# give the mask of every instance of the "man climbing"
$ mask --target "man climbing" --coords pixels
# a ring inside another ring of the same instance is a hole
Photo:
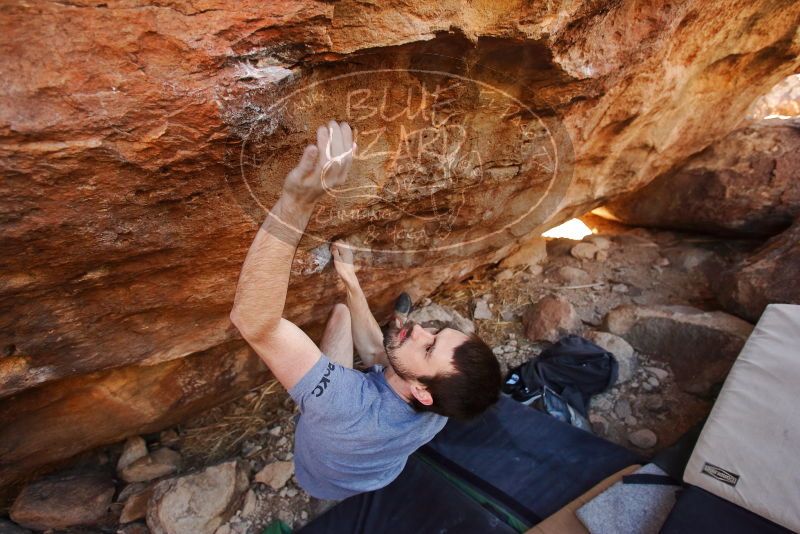
[[[477,415],[497,401],[502,380],[499,365],[491,350],[477,337],[448,327],[432,333],[404,319],[411,306],[409,298],[398,299],[398,309],[385,337],[374,318],[355,275],[352,253],[342,242],[332,246],[335,267],[347,290],[346,303],[334,305],[319,347],[294,324],[282,318],[292,259],[315,205],[326,189],[341,185],[347,177],[356,147],[349,124],[332,122],[317,129],[317,144],[307,146],[297,167],[287,175],[281,195],[257,233],[244,262],[231,315],[232,322],[298,404],[300,412],[295,434],[295,475],[300,485],[312,496],[322,499],[339,499],[388,485],[401,472],[409,455],[432,438],[444,427],[448,417],[468,419]],[[352,368],[354,346],[366,366],[371,366],[365,374]]]

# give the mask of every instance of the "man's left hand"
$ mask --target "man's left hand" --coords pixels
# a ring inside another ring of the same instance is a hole
[[[338,123],[332,120],[325,126],[320,126],[317,130],[317,145],[308,145],[305,150],[298,165],[287,175],[283,188],[284,193],[296,202],[306,205],[313,205],[326,191],[334,188],[345,182],[350,169],[357,145],[353,140],[353,136],[350,126],[345,122]]]

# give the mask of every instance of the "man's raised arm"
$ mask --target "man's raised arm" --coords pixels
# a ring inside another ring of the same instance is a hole
[[[358,281],[355,271],[353,251],[343,242],[339,241],[330,246],[335,268],[345,286],[347,293],[347,305],[350,311],[352,323],[352,336],[355,348],[364,364],[369,367],[377,363],[385,366],[389,365],[383,342],[383,335],[381,329],[370,310],[368,302]]]
[[[245,339],[261,357],[285,388],[290,389],[316,362],[320,354],[319,349],[299,328],[282,318],[293,257],[317,201],[327,188],[332,188],[344,182],[350,167],[355,146],[349,124],[330,121],[327,127],[321,125],[317,131],[317,144],[307,146],[299,163],[286,177],[281,196],[258,231],[244,261],[230,318]]]

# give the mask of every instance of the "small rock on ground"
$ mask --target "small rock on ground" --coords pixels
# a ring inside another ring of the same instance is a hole
[[[148,451],[145,440],[140,436],[132,436],[126,440],[123,446],[123,450],[117,464],[117,471],[120,472],[137,460],[147,455]]]
[[[147,513],[147,524],[152,534],[212,534],[233,515],[249,485],[248,477],[243,467],[236,461],[231,461],[212,466],[193,474],[161,481],[155,487]]]
[[[266,465],[255,477],[255,481],[261,483],[268,485],[276,491],[284,487],[286,483],[292,475],[294,471],[294,466],[292,461],[278,461]]]
[[[146,515],[149,500],[153,493],[154,486],[150,486],[139,492],[131,494],[126,500],[120,516],[120,523],[128,523],[139,519],[143,519]]]
[[[554,295],[550,295],[543,298],[534,304],[528,306],[523,314],[522,321],[525,328],[525,336],[532,341],[549,341],[555,344],[562,336],[578,332],[582,326],[579,316],[569,301],[562,297]]]
[[[655,447],[658,441],[656,435],[652,430],[646,429],[642,429],[629,433],[628,440],[639,449],[649,449]]]
[[[598,253],[599,249],[595,244],[591,243],[581,242],[572,247],[570,254],[574,257],[578,259],[585,260],[594,260],[597,253]]]
[[[473,315],[473,319],[478,320],[490,320],[493,318],[493,314],[491,310],[487,301],[483,299],[479,299],[475,301]]]
[[[646,371],[654,376],[661,382],[665,381],[669,376],[669,372],[663,369],[657,367],[649,366],[644,368]]]
[[[630,404],[627,400],[623,399],[619,399],[616,403],[614,407],[614,411],[618,418],[623,419],[623,420],[631,416],[632,412]]]
[[[153,452],[131,463],[131,464],[120,470],[120,477],[127,482],[145,482],[174,473],[180,468],[181,462],[181,455],[177,451],[164,447]]]
[[[597,331],[590,331],[585,337],[599,346],[613,354],[618,363],[618,383],[623,383],[628,381],[634,376],[638,363],[633,347],[621,337],[610,333]]]
[[[588,273],[582,269],[570,266],[565,266],[558,269],[557,274],[558,279],[564,283],[570,285],[586,285],[592,282],[592,278]]]

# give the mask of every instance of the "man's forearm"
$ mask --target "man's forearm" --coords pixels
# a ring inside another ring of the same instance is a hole
[[[383,343],[383,335],[379,326],[369,308],[368,303],[359,283],[355,281],[347,284],[347,304],[351,314],[352,334],[354,345],[363,362],[368,366],[378,363],[385,358],[385,351]]]
[[[291,264],[299,242],[311,216],[314,207],[312,203],[297,201],[283,193],[258,231],[244,261],[237,288],[231,319],[246,339],[268,338],[279,323],[283,313],[291,268]]]

